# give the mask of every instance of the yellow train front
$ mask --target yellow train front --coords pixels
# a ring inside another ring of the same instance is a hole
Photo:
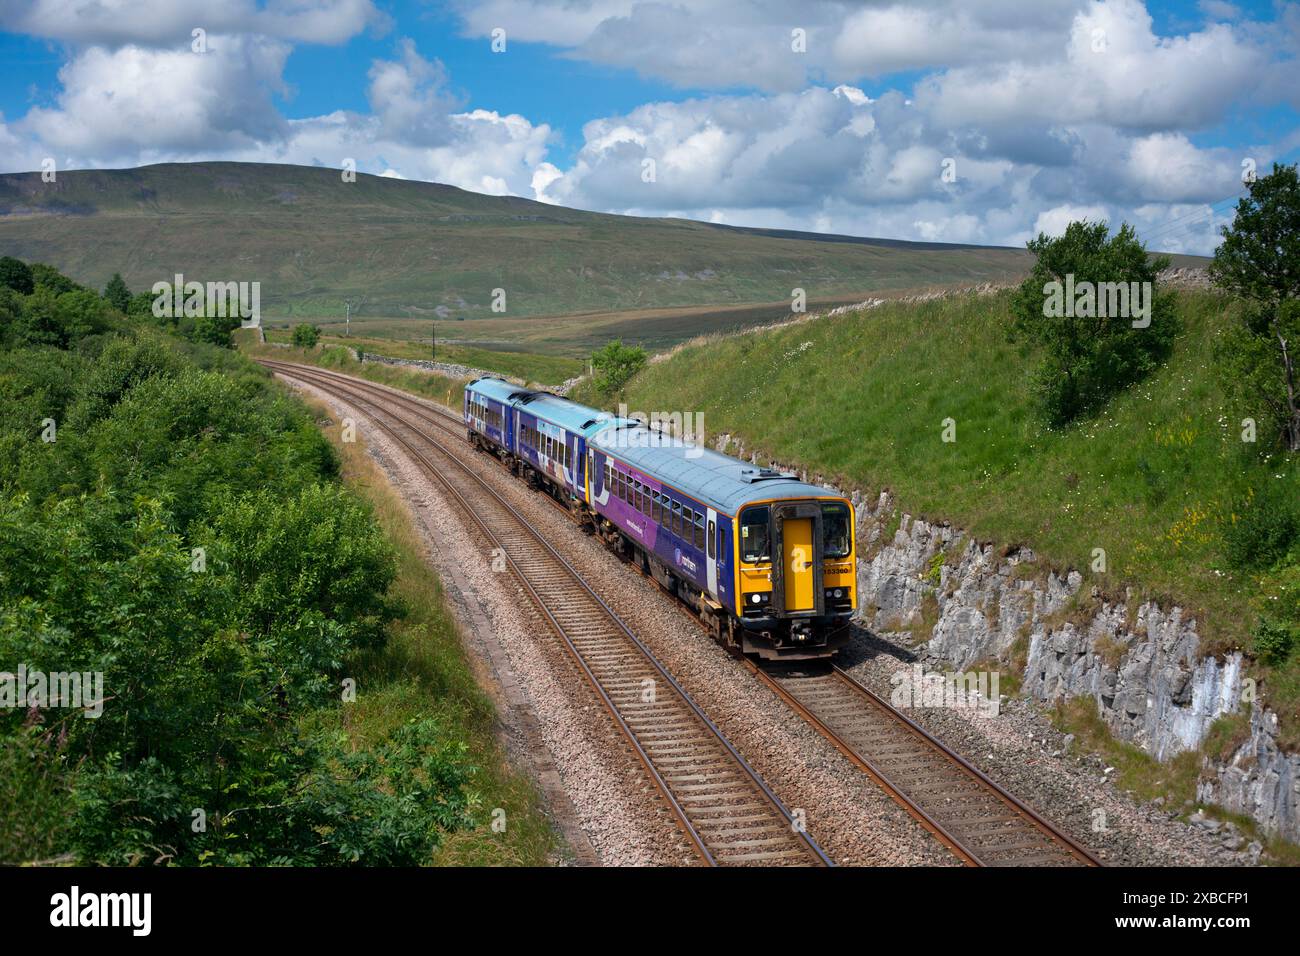
[[[840,497],[801,497],[803,489],[782,489],[793,497],[758,499],[738,508],[736,553],[738,649],[768,659],[806,659],[830,655],[849,640],[849,623],[856,605],[856,570],[853,505]]]

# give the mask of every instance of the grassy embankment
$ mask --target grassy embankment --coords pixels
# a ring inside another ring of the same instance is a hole
[[[899,510],[933,520],[947,520],[983,541],[1033,547],[1040,577],[1050,568],[1079,570],[1085,577],[1082,602],[1069,613],[1086,614],[1094,584],[1105,600],[1123,600],[1127,586],[1135,591],[1131,608],[1146,598],[1182,605],[1196,620],[1207,651],[1251,650],[1252,601],[1260,584],[1252,575],[1230,569],[1224,557],[1222,531],[1235,520],[1231,503],[1266,482],[1297,482],[1298,462],[1260,466],[1254,447],[1242,444],[1240,418],[1231,414],[1213,366],[1214,339],[1233,317],[1232,304],[1212,293],[1184,292],[1177,299],[1182,328],[1170,360],[1154,376],[1115,398],[1099,417],[1056,432],[1039,425],[1028,384],[1038,353],[1007,339],[1009,295],[966,296],[915,305],[895,305],[760,333],[700,340],[649,366],[630,383],[623,398],[633,410],[703,412],[708,433],[730,432],[763,457],[800,464],[843,487],[892,491]],[[1251,663],[1264,700],[1282,716],[1284,744],[1300,741],[1300,665],[1294,656],[1275,666]],[[1138,790],[1157,785],[1183,796],[1191,783],[1143,755],[1127,754],[1125,785]],[[608,406],[585,382],[573,398]],[[1091,571],[1097,547],[1106,550],[1106,573]],[[956,442],[940,440],[946,418],[956,422]],[[1240,721],[1221,729],[1240,742],[1246,730]]]
[[[476,682],[457,628],[447,607],[441,582],[426,561],[423,545],[405,503],[360,441],[345,443],[325,404],[314,399],[307,402],[318,414],[324,431],[340,458],[342,480],[372,507],[375,518],[396,551],[399,569],[392,590],[406,609],[405,617],[389,626],[386,647],[363,657],[358,667],[358,687],[370,689],[346,710],[331,711],[321,726],[343,732],[357,749],[364,749],[372,738],[381,740],[411,720],[433,716],[448,730],[448,742],[464,742],[468,748],[467,758],[481,771],[476,786],[483,801],[478,813],[485,821],[474,829],[447,833],[431,861],[435,865],[544,865],[554,846],[553,833],[530,780],[509,767],[495,737],[495,707]],[[495,834],[488,824],[496,807],[505,810],[506,831]]]

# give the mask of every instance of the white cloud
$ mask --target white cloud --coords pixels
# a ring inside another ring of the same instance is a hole
[[[1071,221],[1086,220],[1092,222],[1110,220],[1110,214],[1104,205],[1078,206],[1064,204],[1041,212],[1034,221],[1033,234],[1045,233],[1051,236],[1062,235]]]
[[[1094,0],[1074,18],[1067,43],[1055,49],[1057,57],[1032,64],[1018,59],[954,68],[927,78],[918,85],[917,101],[932,113],[936,121],[953,126],[1041,121],[1056,124],[1096,122],[1122,128],[1149,130],[1202,128],[1225,117],[1231,108],[1258,89],[1268,72],[1269,52],[1226,24],[1216,24],[1185,36],[1162,39],[1153,32],[1151,18],[1140,0]]]
[[[370,0],[269,0],[260,4],[253,0],[225,0],[215,4],[205,0],[10,0],[0,10],[0,29],[82,44],[113,46],[130,44],[173,47],[179,42],[190,43],[193,29],[200,28],[211,34],[255,34],[287,40],[332,44],[342,42],[370,27],[382,27],[387,21]]]
[[[95,46],[78,54],[58,72],[62,88],[55,108],[34,107],[14,127],[39,142],[55,156],[76,163],[128,162],[173,153],[201,152],[219,141],[225,150],[274,141],[284,136],[288,126],[273,105],[272,94],[282,88],[281,73],[291,48],[282,42],[260,38],[209,36],[207,54],[126,46],[111,50]]]

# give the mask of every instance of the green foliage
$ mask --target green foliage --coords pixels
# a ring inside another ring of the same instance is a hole
[[[103,297],[105,301],[124,314],[129,312],[132,300],[132,296],[120,273],[114,273],[104,290]]]
[[[621,392],[633,376],[646,365],[647,357],[644,349],[638,346],[624,346],[620,340],[614,340],[594,353],[591,360],[594,371],[594,382],[596,387],[603,395],[610,397]]]
[[[1127,223],[1111,238],[1106,223],[1070,222],[1063,235],[1053,238],[1041,233],[1027,244],[1038,260],[1015,296],[1013,330],[1042,346],[1046,355],[1034,375],[1034,387],[1043,417],[1050,427],[1059,428],[1076,419],[1097,412],[1114,394],[1150,374],[1168,354],[1178,330],[1170,296],[1156,292],[1156,276],[1168,263],[1167,258],[1151,259]],[[1086,282],[1098,288],[1107,283],[1151,283],[1149,327],[1133,328],[1133,317],[1078,314],[1103,311],[1097,302],[1085,309],[1082,302],[1065,303],[1059,314],[1045,315],[1049,282],[1066,286],[1069,275],[1075,288]]]
[[[1285,657],[1293,647],[1300,643],[1300,555],[1293,555],[1289,560],[1264,577],[1256,604],[1260,613],[1260,623],[1255,633],[1256,647],[1262,646],[1269,661],[1276,663]]]
[[[295,326],[292,333],[292,344],[298,347],[311,349],[316,346],[320,337],[319,329],[315,325],[303,323]]]
[[[88,289],[65,289],[47,274],[28,297],[3,289],[0,311],[22,319],[0,359],[0,660],[41,671],[103,674],[102,715],[90,718],[77,709],[0,708],[0,862],[18,862],[72,853],[82,864],[422,864],[448,831],[472,824],[474,764],[436,719],[423,717],[359,748],[331,724],[339,708],[340,681],[365,655],[378,653],[401,606],[388,592],[396,574],[394,553],[367,506],[337,482],[338,459],[307,413],[231,351],[141,328],[123,333],[99,321],[112,308]],[[58,423],[57,442],[40,441],[41,422],[50,417]],[[194,807],[205,812],[207,828],[194,829]]]
[[[228,348],[232,345],[230,332],[239,327],[239,318],[202,315],[197,317],[183,317],[177,320],[178,331],[191,341]]]
[[[35,291],[45,290],[56,296],[81,289],[80,285],[61,273],[53,267],[42,263],[31,263],[30,267]]]
[[[1210,269],[1211,276],[1217,285],[1234,295],[1265,303],[1275,303],[1300,297],[1300,176],[1296,165],[1284,166],[1275,163],[1271,173],[1248,184],[1248,195],[1239,200],[1232,226],[1224,229],[1222,242],[1216,250]]]
[[[1230,391],[1240,400],[1246,414],[1263,415],[1289,451],[1300,451],[1300,379],[1295,352],[1300,341],[1300,177],[1295,166],[1274,165],[1272,172],[1248,185],[1248,195],[1238,202],[1232,227],[1226,228],[1209,270],[1216,286],[1251,303],[1242,323],[1221,341],[1217,356]]]
[[[1276,665],[1285,660],[1296,642],[1297,628],[1270,617],[1263,617],[1257,624],[1252,636],[1252,649],[1256,656],[1265,662]]]
[[[1262,477],[1258,486],[1239,498],[1232,508],[1232,512],[1224,527],[1225,557],[1233,568],[1255,570],[1272,568],[1285,558],[1300,542],[1300,502],[1292,481]]]
[[[8,256],[0,257],[0,287],[6,288],[23,295],[30,295],[34,288],[32,270],[27,264],[15,258]]]

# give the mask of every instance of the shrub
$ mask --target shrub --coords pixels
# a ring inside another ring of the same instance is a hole
[[[620,340],[614,340],[592,355],[592,364],[595,371],[595,384],[598,390],[607,396],[612,396],[622,391],[630,379],[645,366],[647,359],[644,349],[638,346],[624,346]]]
[[[1168,353],[1178,328],[1169,294],[1156,294],[1156,275],[1169,263],[1166,258],[1151,259],[1127,223],[1111,238],[1106,223],[1071,222],[1061,237],[1038,236],[1027,245],[1038,257],[1029,277],[1022,283],[1014,299],[1012,332],[1024,334],[1044,347],[1046,355],[1032,382],[1044,418],[1049,427],[1061,427],[1081,416],[1098,411],[1113,394],[1148,375]],[[1152,296],[1148,327],[1133,328],[1133,317],[1076,314],[1101,311],[1095,301],[1092,308],[1062,301],[1061,314],[1045,314],[1050,282],[1066,286],[1071,275],[1074,287],[1086,282],[1098,287],[1105,283],[1151,283]]]
[[[1264,569],[1273,567],[1284,558],[1300,539],[1300,505],[1289,482],[1264,479],[1258,489],[1241,496],[1233,506],[1231,519],[1224,526],[1225,556],[1232,567],[1240,569]]]
[[[8,288],[19,294],[26,295],[31,294],[34,288],[34,283],[31,268],[25,263],[11,256],[0,257],[0,287]]]
[[[316,326],[304,323],[295,326],[292,333],[292,342],[295,346],[308,349],[313,348],[317,345],[320,335],[319,330]]]

